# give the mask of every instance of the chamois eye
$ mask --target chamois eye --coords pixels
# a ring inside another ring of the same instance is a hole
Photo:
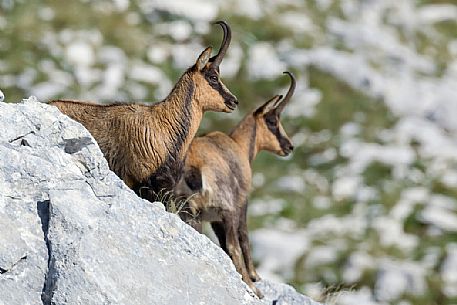
[[[266,120],[267,124],[271,126],[275,126],[276,124],[276,119],[272,117],[267,117]]]
[[[211,78],[209,78],[211,82],[216,83],[218,80],[217,76],[213,76],[215,75],[211,76],[209,77]]]

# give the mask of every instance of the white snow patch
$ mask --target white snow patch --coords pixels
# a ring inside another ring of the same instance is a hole
[[[424,208],[420,215],[420,218],[423,222],[434,225],[442,230],[450,232],[457,232],[457,217],[456,213],[451,210],[437,206],[433,205],[429,205]]]
[[[130,2],[129,0],[113,0],[115,8],[119,11],[124,11],[128,9]]]
[[[312,203],[314,208],[321,209],[327,209],[331,207],[331,202],[330,198],[323,196],[315,196]]]
[[[359,176],[344,176],[346,177],[341,177],[335,180],[332,187],[332,194],[337,200],[341,200],[350,198],[355,197],[359,188],[361,185],[361,177]]]
[[[410,146],[402,145],[382,145],[374,143],[362,143],[357,140],[349,140],[342,144],[340,151],[341,155],[350,159],[350,162],[348,166],[349,172],[353,174],[359,174],[363,172],[369,164],[376,161],[386,165],[391,165],[394,169],[393,174],[398,174],[398,178],[403,178],[403,174],[406,173],[407,168],[415,159],[415,154],[413,150]]]
[[[162,45],[158,46],[156,45],[151,45],[148,49],[147,53],[147,57],[149,61],[156,64],[164,62],[170,54],[170,48],[167,46]]]
[[[419,202],[424,202],[428,200],[430,193],[430,192],[427,188],[423,187],[411,187],[413,188],[409,188],[402,191],[401,198],[405,200],[418,203]]]
[[[139,4],[145,11],[162,10],[167,11],[173,14],[180,15],[188,18],[192,20],[197,20],[209,22],[215,19],[219,11],[217,3],[213,1],[207,0],[176,0],[172,1],[166,0],[149,0],[145,1],[141,1]]]
[[[312,169],[308,169],[310,170],[305,170],[303,173],[306,183],[312,185],[318,189],[321,193],[326,193],[328,192],[330,188],[330,184],[328,180],[322,175],[319,172]]]
[[[50,7],[40,7],[42,8],[38,9],[38,16],[39,16],[41,20],[46,21],[51,21],[55,16],[55,11]]]
[[[264,174],[260,173],[254,173],[252,179],[252,184],[254,188],[258,188],[263,186],[265,183],[265,179],[266,181]]]
[[[356,137],[360,134],[361,130],[361,127],[359,123],[353,122],[347,122],[349,123],[345,123],[340,129],[340,133],[343,137],[348,138],[352,138]]]
[[[231,78],[236,76],[240,68],[242,59],[244,55],[241,47],[238,43],[234,42],[235,43],[231,43],[229,50],[226,54],[220,66],[220,72],[223,78],[227,77]]]
[[[305,185],[304,178],[301,176],[285,176],[280,178],[279,178],[276,184],[277,184],[278,188],[287,191],[292,191],[300,193],[303,193],[305,189]]]
[[[315,0],[317,7],[322,11],[327,10],[332,4],[334,0]]]
[[[316,105],[321,101],[322,97],[321,91],[317,89],[303,88],[299,85],[290,101],[290,102],[284,111],[285,115],[289,117],[302,117],[300,116],[310,117],[314,115]],[[300,84],[304,83],[299,80],[298,78],[297,83]]]
[[[370,289],[364,286],[358,290],[352,290],[341,291],[336,297],[336,303],[334,304],[341,305],[378,305],[385,305],[385,303],[379,303],[374,300]]]
[[[457,171],[452,169],[448,169],[445,173],[443,173],[441,180],[444,185],[451,188],[457,188]]]
[[[233,1],[226,1],[226,9],[234,10],[233,11],[234,13],[240,15],[249,17],[253,19],[257,19],[261,17],[262,17],[263,13],[262,11],[262,7],[264,3],[260,4],[259,0],[237,0]]]
[[[266,42],[262,42],[256,44],[250,48],[249,53],[248,66],[248,70],[249,76],[254,79],[265,78],[274,78],[282,75],[282,72],[286,70],[286,64],[279,60],[278,56],[272,44]]]
[[[127,57],[124,51],[120,48],[112,46],[104,46],[98,50],[97,55],[98,60],[103,63],[108,64],[126,65],[127,63]]]
[[[453,21],[457,20],[457,6],[450,4],[441,4],[439,5],[435,4],[433,5],[429,5],[423,6],[418,9],[418,15],[419,21],[423,24],[431,24],[444,21]]]
[[[189,22],[182,20],[176,20],[176,21],[158,24],[154,25],[154,30],[158,33],[164,35],[169,35],[176,41],[181,42],[188,39],[192,33],[192,27],[189,23]]]
[[[67,88],[66,85],[57,83],[55,82],[41,82],[31,87],[30,90],[31,93],[39,98],[39,100],[44,100],[42,101],[48,100],[57,96],[64,92]]]
[[[95,56],[93,48],[90,44],[84,41],[74,41],[69,44],[66,49],[65,55],[68,61],[73,64],[77,66],[90,66],[94,64],[95,60]]]
[[[361,186],[358,190],[356,196],[357,202],[365,202],[373,200],[375,200],[380,197],[379,196],[378,190],[376,188],[364,186]]]
[[[364,252],[357,251],[352,253],[347,261],[346,265],[344,267],[342,276],[345,282],[350,283],[356,283],[362,276],[364,271],[368,269],[373,268],[375,264],[374,260],[371,256]]]
[[[249,204],[248,214],[251,216],[258,216],[275,214],[281,211],[284,207],[285,203],[283,199],[275,199],[277,198],[272,199],[253,200]]]
[[[295,32],[299,34],[306,33],[306,32],[313,33],[318,30],[317,28],[307,14],[296,12],[287,12],[279,16],[280,23],[286,26]]]
[[[386,247],[395,246],[407,252],[410,252],[418,245],[419,241],[418,237],[414,235],[405,233],[403,227],[403,223],[395,219],[384,216],[380,216],[373,220],[372,226],[378,233],[379,238],[382,245]]]
[[[131,68],[129,72],[129,76],[133,79],[139,81],[149,83],[158,83],[165,77],[160,69],[154,66],[141,63],[142,62],[136,62],[138,63],[133,63]]]
[[[334,262],[338,257],[338,251],[334,247],[328,246],[315,246],[310,249],[310,250],[307,256],[306,257],[305,266],[310,267],[322,265]]]
[[[427,286],[425,280],[425,276],[427,272],[422,266],[416,263],[405,261],[406,262],[393,261],[389,259],[384,259],[381,263],[375,286],[375,291],[376,299],[383,301],[391,301],[399,298],[404,293],[409,293],[413,295],[422,295],[426,290]]]
[[[185,69],[191,66],[195,63],[199,56],[205,49],[200,44],[194,43],[189,44],[175,44],[171,50],[171,52],[174,66],[180,69]]]
[[[274,229],[263,228],[252,232],[251,241],[253,245],[253,255],[260,263],[257,270],[263,277],[268,279],[275,278],[279,275],[283,278],[288,278],[293,275],[296,260],[309,248],[309,243],[307,235],[304,230],[298,230],[285,232]]]
[[[452,243],[447,245],[446,249],[447,255],[445,259],[441,268],[441,276],[445,284],[442,289],[444,294],[451,298],[457,296],[457,243]]]
[[[103,81],[101,85],[96,88],[97,95],[103,99],[110,99],[119,100],[119,90],[125,82],[125,66],[121,64],[110,64],[103,73]]]
[[[367,220],[361,217],[357,217],[352,215],[341,217],[337,217],[333,215],[325,215],[325,216],[311,220],[307,227],[306,232],[315,239],[323,238],[339,236],[349,235],[355,238],[362,236],[365,232],[367,228]]]

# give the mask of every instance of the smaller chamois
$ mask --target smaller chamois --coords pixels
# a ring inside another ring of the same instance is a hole
[[[219,77],[219,66],[229,46],[231,38],[231,29],[224,21],[217,21],[225,33],[218,54],[211,58],[212,47],[206,48],[197,59],[196,63],[185,72],[177,82],[171,92],[163,101],[151,105],[131,104],[113,104],[103,105],[72,100],[58,100],[50,102],[62,112],[85,126],[98,143],[111,169],[131,188],[140,196],[142,189],[153,190],[148,199],[155,200],[155,196],[162,191],[172,191],[176,183],[180,178],[187,150],[198,129],[204,112],[208,111],[229,112],[233,111],[238,103],[237,98],[224,86]]]
[[[252,176],[251,164],[257,153],[262,150],[269,151],[281,156],[288,156],[293,149],[293,145],[284,130],[280,122],[281,113],[293,94],[296,86],[295,76],[288,72],[283,72],[291,77],[291,84],[284,99],[279,95],[275,96],[260,107],[246,116],[233,130],[229,135],[219,132],[213,132],[193,140],[189,149],[182,178],[177,185],[175,191],[177,197],[188,198],[187,204],[179,214],[183,219],[201,233],[202,220],[210,222],[222,248],[231,258],[237,270],[248,285],[260,298],[264,295],[252,284],[259,279],[251,257],[246,218],[247,208]]]

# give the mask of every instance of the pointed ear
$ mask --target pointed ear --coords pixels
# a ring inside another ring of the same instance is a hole
[[[200,71],[205,67],[209,60],[211,55],[212,49],[211,47],[207,47],[200,55],[197,60],[194,66],[198,70],[196,71]]]
[[[281,98],[282,100],[282,95],[276,95],[261,106],[253,113],[257,116],[260,115],[264,115],[269,112],[275,109],[280,103]]]

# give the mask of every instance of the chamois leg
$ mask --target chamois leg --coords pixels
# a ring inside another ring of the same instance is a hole
[[[202,233],[202,222],[196,221],[195,220],[190,223],[191,227],[195,229],[197,232]]]
[[[226,236],[223,224],[222,222],[212,222],[211,225],[213,230],[217,237],[218,238],[220,247],[228,254],[227,248],[226,245]]]
[[[239,243],[238,230],[239,223],[238,222],[237,215],[231,214],[222,216],[223,222],[226,235],[226,244],[229,256],[234,264],[236,269],[242,276],[243,281],[254,291],[259,298],[263,298],[263,294],[257,288],[252,281],[247,272],[244,260],[242,255],[242,251]]]
[[[260,280],[260,278],[257,273],[253,263],[250,246],[247,225],[247,200],[241,210],[239,229],[238,231],[239,235],[239,239],[244,258],[245,264],[249,275],[252,281],[256,282]]]
[[[199,233],[201,234],[202,232],[202,228],[203,226],[201,220],[192,216],[183,216],[183,214],[181,212],[179,215],[181,219],[182,220],[187,224],[190,226]]]
[[[197,231],[197,232],[202,233],[202,221],[200,215],[193,213],[191,208],[186,204],[178,213],[179,217],[187,224]]]

